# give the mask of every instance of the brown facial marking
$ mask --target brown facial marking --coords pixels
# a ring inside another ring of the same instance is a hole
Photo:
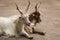
[[[41,22],[40,15],[40,13],[38,12],[33,12],[33,13],[29,15],[29,19],[32,23],[33,19],[35,22],[35,24]]]

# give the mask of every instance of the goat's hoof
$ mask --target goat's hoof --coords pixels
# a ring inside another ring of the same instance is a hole
[[[29,37],[28,39],[33,39],[33,37]]]

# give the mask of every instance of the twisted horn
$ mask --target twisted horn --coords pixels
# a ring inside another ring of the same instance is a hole
[[[17,4],[16,3],[16,8],[19,12],[19,13],[23,14],[19,9]]]
[[[37,7],[38,9],[37,5],[38,7],[38,2],[35,6],[35,10],[37,13]]]
[[[38,6],[38,2],[35,6],[35,11],[37,12],[39,7],[41,6]],[[41,2],[40,3],[41,5]]]
[[[28,10],[30,5],[30,1],[28,1],[28,5],[26,9],[26,13]]]

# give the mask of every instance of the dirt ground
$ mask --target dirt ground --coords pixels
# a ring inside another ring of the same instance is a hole
[[[36,27],[37,31],[41,31],[45,32],[45,36],[40,35],[36,34],[32,34],[33,38],[34,36],[33,40],[60,40],[60,0],[30,0],[31,4],[29,9],[27,13],[31,13],[34,12],[34,8],[36,3],[39,3],[38,7],[39,5],[39,8],[38,9],[41,14],[41,18],[42,22],[38,24],[37,25]],[[18,14],[19,16],[19,13],[16,9],[16,7],[15,2],[19,7],[19,9],[23,12],[25,12],[25,10],[28,4],[28,0],[0,0],[0,16],[7,17],[11,16],[12,15],[17,15]],[[30,40],[24,37],[20,36],[19,38],[6,38],[0,37],[0,40]],[[40,3],[41,1],[41,5]]]

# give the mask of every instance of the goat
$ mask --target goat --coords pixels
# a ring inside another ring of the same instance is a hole
[[[36,24],[41,22],[40,14],[38,10],[36,9],[38,9],[37,5],[39,4],[36,4],[35,8],[35,12],[34,12],[29,15],[29,19],[31,23],[30,25],[33,27],[26,27],[25,30],[29,33],[37,33],[42,35],[46,35],[42,32],[40,32],[36,31],[36,28],[32,26],[36,26]]]
[[[16,5],[17,9],[21,15],[22,16],[18,15],[15,15],[8,18],[2,17],[0,17],[0,35],[3,35],[1,34],[8,36],[6,37],[16,36],[16,37],[20,35],[23,35],[30,39],[34,38],[30,36],[24,29],[25,25],[28,26],[30,25],[29,17],[28,14],[21,12],[18,7],[16,3]],[[28,9],[30,3],[29,2],[27,9]]]
[[[36,25],[36,24],[41,22],[40,14],[38,10],[37,11],[38,6],[37,8],[38,3],[37,5],[36,3],[35,8],[35,12],[34,12],[29,15],[29,19],[31,23],[31,25]]]

